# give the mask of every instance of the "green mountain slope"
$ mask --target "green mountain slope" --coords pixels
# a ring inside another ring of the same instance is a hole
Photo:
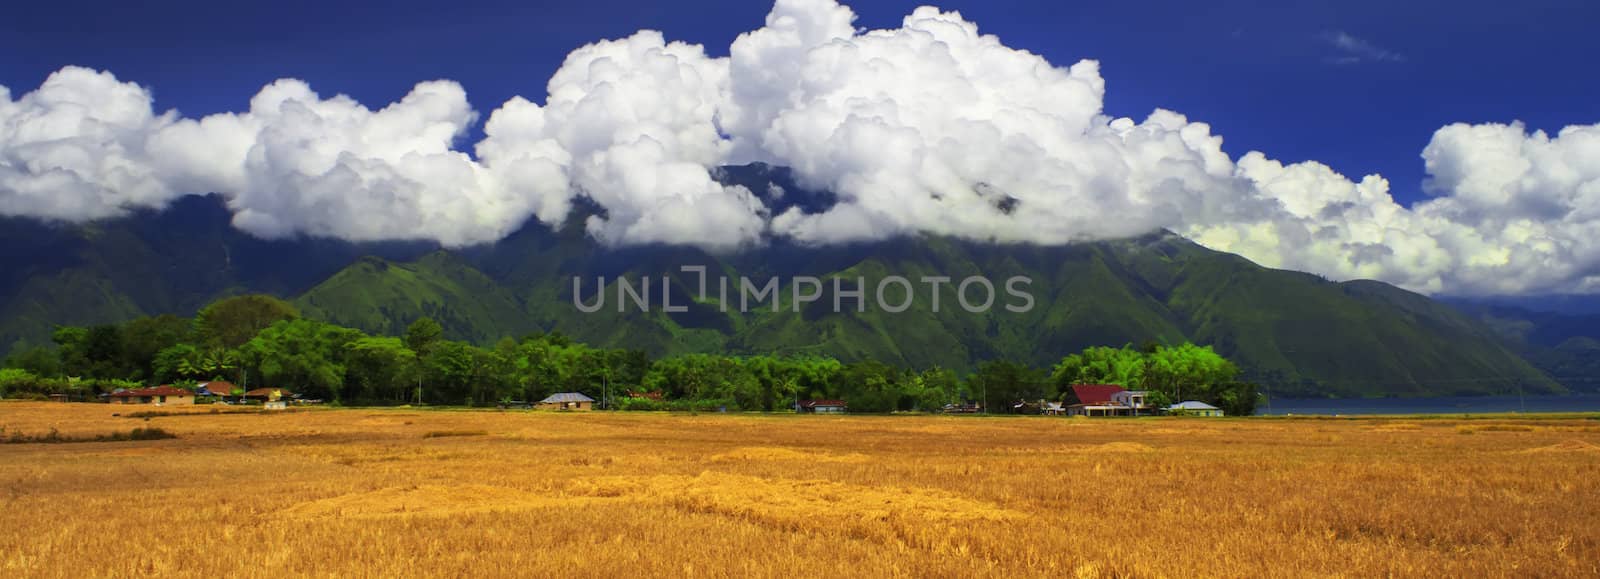
[[[535,329],[530,317],[511,293],[483,274],[449,253],[435,251],[411,263],[394,263],[375,257],[365,257],[297,297],[294,302],[305,316],[377,334],[402,335],[407,325],[420,316],[431,317],[440,323],[448,336],[486,344],[502,337],[517,337]]]
[[[1068,246],[994,245],[927,236],[837,247],[801,247],[779,243],[727,256],[681,247],[603,248],[572,227],[555,232],[533,225],[492,246],[449,252],[417,244],[358,245],[324,240],[255,240],[230,229],[227,211],[214,200],[97,224],[61,228],[9,220],[0,240],[0,350],[16,342],[47,343],[51,325],[111,322],[154,313],[190,314],[213,298],[241,292],[265,292],[292,299],[307,315],[371,332],[396,334],[421,315],[439,319],[449,337],[483,343],[540,330],[558,330],[592,344],[645,350],[657,355],[710,351],[830,354],[846,360],[873,359],[904,366],[970,369],[983,360],[1005,358],[1045,367],[1085,346],[1191,342],[1212,345],[1276,394],[1359,396],[1536,393],[1563,390],[1506,346],[1507,340],[1481,321],[1430,299],[1377,282],[1332,283],[1312,275],[1264,268],[1239,257],[1209,250],[1170,234]],[[782,286],[779,312],[763,306],[740,314],[735,292],[724,303],[715,292],[717,278],[764,280],[804,275],[825,280],[822,299],[795,309],[789,285]],[[985,313],[958,308],[955,283],[943,285],[936,312],[922,276],[946,276],[957,282],[969,275],[983,275],[996,282],[999,302]],[[877,307],[870,288],[890,274],[912,279],[917,297],[908,311],[892,314]],[[618,311],[615,282],[651,278],[651,311]],[[831,278],[853,287],[858,276],[867,280],[869,307],[834,312]],[[1012,276],[1030,277],[1034,308],[1025,314],[1005,310],[1004,282]],[[573,276],[583,279],[585,301],[593,301],[597,277],[608,279],[606,308],[585,314],[573,305]],[[711,291],[701,300],[697,276],[679,271],[682,265],[706,266]],[[1559,352],[1567,362],[1592,354],[1591,343],[1574,341]],[[662,287],[686,312],[661,311]]]

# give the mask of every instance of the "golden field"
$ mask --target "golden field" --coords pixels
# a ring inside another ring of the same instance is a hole
[[[209,410],[0,401],[0,439],[17,433],[91,436],[155,426],[179,438],[147,441],[0,444],[0,576],[687,576],[982,576],[1173,577],[1206,576],[1600,576],[1600,422],[1590,417],[1465,419],[1077,419],[1022,417],[715,415],[334,409],[265,414],[210,414]],[[146,419],[112,416],[142,410],[195,413]]]

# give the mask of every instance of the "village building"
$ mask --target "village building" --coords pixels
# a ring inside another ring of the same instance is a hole
[[[1156,408],[1150,406],[1146,403],[1148,391],[1139,390],[1133,391],[1126,390],[1112,394],[1112,402],[1123,406],[1126,410],[1128,415],[1146,415],[1156,413]]]
[[[847,405],[845,401],[839,400],[801,400],[796,405],[796,411],[800,413],[844,413],[847,409]]]
[[[110,402],[114,404],[144,404],[167,405],[193,405],[195,401],[195,394],[190,391],[168,385],[163,385],[158,387],[121,390],[112,393],[109,397]]]
[[[1118,393],[1127,392],[1122,386],[1095,384],[1079,384],[1070,386],[1063,396],[1063,402],[1066,406],[1066,413],[1071,416],[1116,416],[1129,414],[1131,409],[1113,399]]]
[[[571,392],[554,394],[538,402],[538,408],[552,410],[591,411],[595,400],[581,393]]]
[[[1046,413],[1062,413],[1073,416],[1134,416],[1154,414],[1158,409],[1148,404],[1148,392],[1141,390],[1127,390],[1121,386],[1111,385],[1080,384],[1071,386],[1063,396],[1063,410],[1051,412],[1046,408]]]
[[[200,382],[196,384],[195,392],[196,396],[205,397],[222,398],[231,397],[236,386],[229,382],[223,381],[211,381],[209,382]]]
[[[1190,400],[1177,403],[1167,407],[1169,412],[1181,413],[1192,416],[1221,417],[1225,415],[1223,410],[1215,406],[1202,402]]]
[[[245,392],[243,398],[250,400],[254,400],[264,402],[270,402],[288,399],[294,396],[292,392],[281,388],[257,388]]]

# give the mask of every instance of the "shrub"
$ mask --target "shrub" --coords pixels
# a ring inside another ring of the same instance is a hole
[[[622,398],[617,401],[616,406],[619,410],[628,411],[657,411],[667,409],[667,403],[663,401],[659,401],[646,398]]]
[[[62,435],[54,427],[45,435],[32,435],[21,432],[12,432],[9,436],[5,436],[4,429],[0,429],[0,442],[11,444],[40,443],[52,444],[56,443],[111,442],[157,440],[178,438],[176,435],[157,427],[135,428],[128,432],[116,432],[87,436]]]
[[[424,434],[423,438],[428,439],[432,438],[470,436],[486,436],[489,432],[482,430],[450,430],[446,431],[431,431]]]

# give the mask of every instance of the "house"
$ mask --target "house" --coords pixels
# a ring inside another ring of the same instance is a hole
[[[1146,402],[1149,391],[1137,390],[1139,391],[1126,391],[1117,392],[1112,395],[1112,402],[1127,408],[1128,414],[1132,415],[1153,414],[1156,409],[1148,406]]]
[[[264,402],[273,402],[294,397],[293,393],[287,390],[279,388],[258,388],[247,391],[243,397],[250,400],[256,400]]]
[[[973,414],[982,412],[982,405],[975,403],[964,403],[958,404],[946,404],[943,408],[943,412],[949,414]]]
[[[1114,400],[1115,396],[1126,391],[1122,386],[1094,384],[1078,384],[1070,386],[1063,396],[1063,402],[1066,406],[1067,414],[1071,416],[1111,416],[1128,414],[1130,410],[1127,406]]]
[[[581,393],[571,392],[554,394],[540,401],[537,406],[541,409],[591,411],[595,400]]]
[[[221,397],[230,397],[236,386],[229,382],[224,381],[198,382],[194,393],[198,396]]]
[[[839,400],[801,400],[796,405],[796,411],[800,413],[844,413],[847,409],[847,405],[845,401]]]
[[[1061,402],[1046,402],[1043,411],[1044,414],[1049,415],[1061,415],[1066,413],[1066,408]]]
[[[1220,417],[1225,415],[1224,411],[1217,407],[1203,402],[1195,401],[1184,401],[1172,405],[1167,408],[1168,412],[1185,414],[1195,416]]]
[[[163,385],[158,387],[121,390],[112,393],[109,397],[109,401],[114,404],[191,405],[195,403],[195,394],[190,391],[168,385]]]

